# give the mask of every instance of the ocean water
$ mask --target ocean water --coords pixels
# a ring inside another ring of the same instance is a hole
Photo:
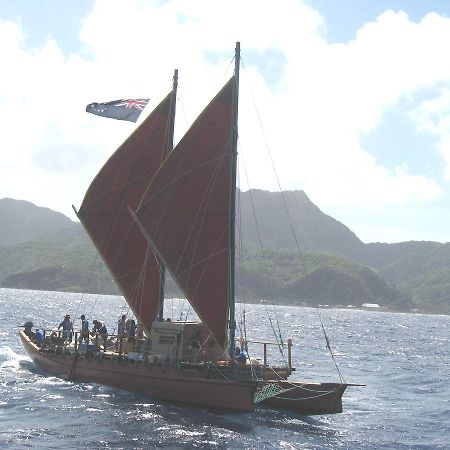
[[[0,449],[69,449],[74,448],[105,449],[139,449],[154,448],[177,449],[450,449],[450,316],[400,314],[349,310],[319,310],[344,380],[367,385],[362,387],[349,388],[344,396],[344,414],[305,417],[295,413],[265,408],[247,414],[218,414],[204,409],[170,404],[97,384],[75,383],[45,375],[30,361],[20,343],[17,326],[29,319],[42,328],[57,326],[67,312],[76,317],[83,313],[91,320],[95,318],[106,322],[111,333],[120,314],[128,312],[121,297],[0,289]],[[248,338],[275,340],[268,316],[278,319],[284,338],[293,337],[293,359],[297,370],[294,378],[321,381],[339,381],[338,374],[326,346],[316,309],[237,304],[237,311],[242,313],[245,307]],[[166,303],[166,315],[176,318],[189,312],[184,302],[169,299]],[[280,362],[282,357],[274,350],[270,353],[273,360]],[[256,355],[261,355],[262,349],[254,347]]]

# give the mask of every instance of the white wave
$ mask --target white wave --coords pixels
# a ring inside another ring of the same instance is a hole
[[[191,436],[189,437],[196,436],[201,436],[205,434],[204,432],[191,431],[183,429],[176,429],[178,430],[173,430],[173,432],[175,435],[184,436]]]
[[[0,356],[6,357],[6,361],[0,362],[0,368],[9,371],[21,371],[20,362],[25,361],[31,362],[31,359],[27,356],[20,354],[16,353],[11,347],[6,346],[0,348]]]
[[[48,395],[44,395],[43,399],[46,400],[61,399],[65,398],[61,395],[51,394],[46,394]]]
[[[71,383],[61,378],[56,377],[52,376],[41,376],[36,382],[36,384],[44,385],[46,386],[51,385],[49,386],[60,385],[70,385]]]
[[[141,415],[142,419],[146,420],[151,419],[160,419],[161,417],[161,415],[153,413],[144,413],[142,414]]]

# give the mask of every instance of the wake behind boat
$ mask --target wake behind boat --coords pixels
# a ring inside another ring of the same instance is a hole
[[[101,349],[98,332],[86,347],[77,336],[70,344],[58,333],[52,335],[48,331],[40,343],[33,342],[24,331],[20,335],[24,346],[35,363],[51,374],[75,380],[102,383],[164,400],[238,411],[253,411],[257,403],[292,409],[305,414],[320,414],[342,412],[342,396],[349,383],[311,383],[287,380],[293,371],[291,360],[291,343],[276,342],[280,350],[288,353],[286,365],[274,368],[267,360],[267,343],[263,343],[264,360],[249,357],[249,340],[243,334],[237,341],[235,311],[235,228],[240,44],[236,47],[234,75],[204,110],[177,145],[172,150],[177,84],[176,70],[172,90],[166,97],[109,159],[92,182],[77,214],[133,313],[145,330],[145,337],[130,341],[119,335],[107,337],[116,341],[114,345]],[[164,320],[164,290],[167,269],[200,320],[195,322]],[[247,350],[242,361],[236,353],[236,342]]]

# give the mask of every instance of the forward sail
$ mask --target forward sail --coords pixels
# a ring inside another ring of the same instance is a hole
[[[136,209],[150,181],[165,159],[172,144],[171,134],[173,130],[173,92],[167,96],[108,160],[89,187],[79,211],[78,215],[93,241],[130,307],[136,317],[148,331],[157,314],[160,296],[161,280],[159,263],[142,232],[127,208]]]
[[[203,323],[207,326],[220,346],[225,349],[227,342],[228,305],[230,293],[230,225],[234,218],[230,214],[232,151],[232,102],[236,79],[232,77],[196,120],[186,134],[170,154],[151,182],[136,213],[142,229]]]

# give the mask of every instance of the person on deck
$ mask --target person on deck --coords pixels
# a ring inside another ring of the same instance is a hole
[[[137,326],[136,334],[136,338],[139,339],[144,339],[144,326],[140,321]]]
[[[58,327],[58,331],[61,327],[62,329],[62,333],[63,341],[71,343],[72,342],[73,324],[70,319],[70,315],[66,315],[63,320]]]
[[[100,339],[102,340],[104,349],[106,351],[108,332],[106,326],[102,323],[100,321],[94,320],[93,323],[94,324],[92,332],[94,334],[98,334]]]
[[[42,330],[36,329],[34,342],[36,343],[38,347],[42,346],[42,345],[44,342],[44,331]]]
[[[239,349],[239,347],[236,347],[235,355],[235,361],[240,364],[245,364],[247,359],[247,356],[243,349]]]
[[[190,349],[199,349],[199,351],[202,347],[202,339],[200,330],[197,330],[196,333],[189,338],[188,345]]]
[[[81,318],[81,329],[80,333],[79,342],[81,342],[83,341],[87,343],[89,342],[89,323],[87,319],[86,320],[85,315],[81,315],[80,320]]]
[[[34,326],[33,322],[29,321],[27,321],[24,325],[24,334],[32,341],[34,340],[35,336],[35,332],[32,331],[33,326]]]
[[[198,330],[189,338],[188,342],[188,346],[189,352],[192,356],[191,356],[194,362],[198,362],[199,358],[202,356],[203,352],[203,341],[200,330]]]
[[[132,319],[128,322],[127,329],[128,342],[135,342],[136,331],[137,327],[135,321]]]
[[[123,343],[123,338],[126,337],[126,316],[124,313],[119,320],[117,326],[117,336],[118,336],[116,344],[116,350],[120,350],[121,347]]]
[[[119,337],[127,336],[126,335],[126,316],[125,314],[121,316],[121,319],[119,319],[117,327],[117,333]]]

